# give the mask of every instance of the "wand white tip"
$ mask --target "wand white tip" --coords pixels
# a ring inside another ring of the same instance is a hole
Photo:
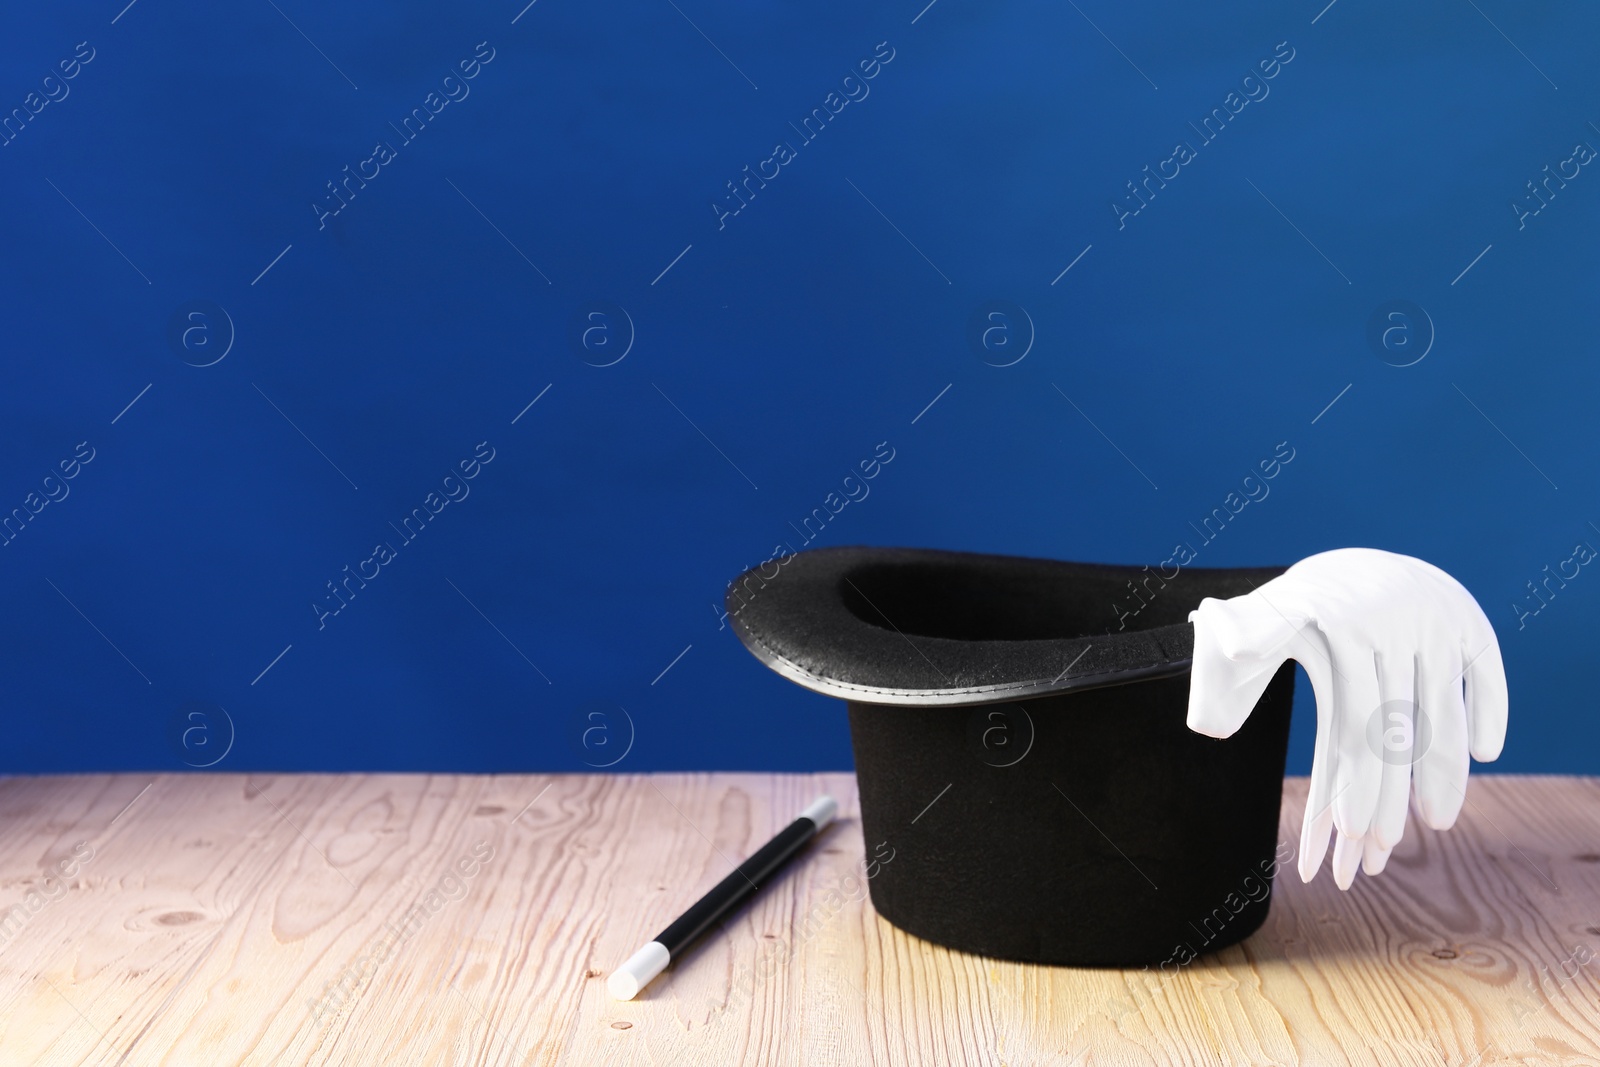
[[[658,942],[652,941],[641,948],[607,977],[607,987],[613,998],[620,1001],[632,1000],[639,991],[664,969],[670,961],[670,955],[666,947]]]
[[[801,817],[807,818],[815,824],[819,832],[824,828],[835,818],[838,808],[836,800],[828,795],[822,795],[801,813]]]

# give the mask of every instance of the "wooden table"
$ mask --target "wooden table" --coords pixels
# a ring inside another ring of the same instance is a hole
[[[1461,1066],[1600,1063],[1600,779],[1475,777],[1461,822],[1443,835],[1412,826],[1383,875],[1339,893],[1326,869],[1307,887],[1285,866],[1266,926],[1246,942],[1164,978],[1153,972],[1046,969],[953,953],[895,930],[853,891],[864,854],[851,775],[718,774],[645,776],[143,775],[25,778],[0,781],[0,910],[0,1021],[0,1064],[627,1064],[692,1067],[744,1064],[1404,1064]],[[842,821],[727,926],[628,1004],[609,1000],[604,975],[823,790],[841,798]],[[1307,783],[1286,782],[1282,840],[1295,843]]]

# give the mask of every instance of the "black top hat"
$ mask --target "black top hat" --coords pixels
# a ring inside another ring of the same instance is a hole
[[[1283,857],[1275,847],[1293,682],[1293,664],[1281,668],[1242,730],[1224,741],[1203,737],[1185,728],[1193,631],[1186,617],[1204,597],[1226,598],[1248,592],[1284,570],[1126,567],[900,548],[816,549],[769,561],[737,578],[726,594],[727,611],[741,640],[764,664],[807,688],[848,701],[865,839],[878,861],[869,867],[872,900],[879,913],[904,930],[954,948],[1029,962],[1114,966],[1181,962],[1244,938],[1265,920],[1272,876]]]

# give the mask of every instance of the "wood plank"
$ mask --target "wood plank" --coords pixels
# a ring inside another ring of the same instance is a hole
[[[1385,873],[1341,894],[1326,872],[1306,886],[1285,866],[1266,927],[1242,944],[1168,972],[1041,968],[953,953],[895,930],[864,899],[863,843],[850,775],[703,774],[646,776],[148,775],[13,778],[0,783],[0,1063],[721,1065],[760,1064],[1567,1064],[1600,1062],[1600,779],[1477,776],[1458,827],[1442,835],[1412,825]],[[720,932],[704,941],[632,1003],[609,1001],[603,975],[824,790],[841,798],[842,820]],[[1286,782],[1281,841],[1296,843],[1307,783]]]

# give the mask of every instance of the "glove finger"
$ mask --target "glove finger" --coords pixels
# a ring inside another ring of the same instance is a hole
[[[1370,832],[1377,845],[1392,850],[1403,834],[1411,785],[1411,771],[1416,749],[1416,714],[1417,710],[1416,659],[1412,654],[1378,653],[1379,691],[1382,702],[1375,713],[1376,723],[1369,717],[1367,733],[1369,748],[1375,740],[1381,765],[1379,795]]]
[[[1331,657],[1325,637],[1318,628],[1306,626],[1295,645],[1296,655],[1311,683],[1315,699],[1316,729],[1312,769],[1303,820],[1297,867],[1303,882],[1309,882],[1319,869],[1327,850],[1333,825],[1332,799],[1335,787],[1334,753],[1331,739],[1333,710]]]
[[[1364,847],[1362,839],[1339,833],[1336,839],[1332,864],[1335,880],[1339,889],[1348,890],[1361,863]]]
[[[1331,638],[1334,706],[1331,739],[1334,745],[1336,784],[1333,800],[1334,824],[1343,835],[1356,838],[1366,837],[1378,802],[1383,766],[1381,759],[1369,749],[1366,736],[1368,722],[1380,706],[1377,666],[1373,650],[1359,640],[1346,635],[1336,635]]]
[[[1419,659],[1418,688],[1421,700],[1418,722],[1427,726],[1427,746],[1418,756],[1414,771],[1416,805],[1422,822],[1436,830],[1448,830],[1454,823],[1464,802],[1470,763],[1468,748],[1468,724],[1463,691],[1463,666],[1458,650],[1451,648]],[[1419,726],[1419,745],[1422,739],[1422,732]]]
[[[1472,606],[1487,635],[1483,641],[1464,650],[1468,665],[1465,678],[1465,704],[1469,729],[1471,756],[1485,762],[1497,759],[1504,745],[1508,712],[1508,691],[1499,644],[1480,607],[1474,602]]]
[[[1362,860],[1362,870],[1369,876],[1374,876],[1381,873],[1387,864],[1392,849],[1381,845],[1373,838],[1368,838],[1364,846]]]

